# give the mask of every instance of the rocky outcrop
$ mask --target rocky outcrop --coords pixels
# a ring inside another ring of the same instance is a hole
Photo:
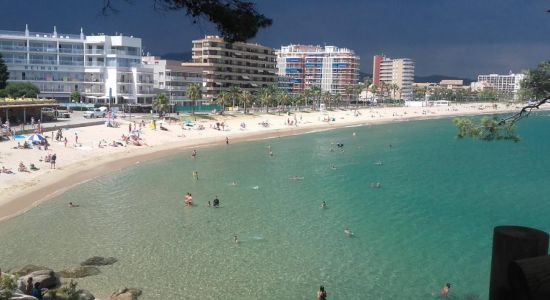
[[[81,278],[90,276],[97,275],[101,272],[97,267],[89,266],[80,266],[78,267],[69,268],[58,272],[58,276],[65,278]]]
[[[38,266],[30,264],[18,269],[14,269],[10,270],[10,273],[15,275],[19,277],[27,275],[30,273],[37,271],[46,270],[50,270],[49,268],[42,266]]]
[[[33,283],[40,282],[40,287],[50,289],[58,287],[60,283],[59,279],[55,273],[51,270],[41,270],[39,271],[35,271],[30,273],[25,276],[21,277],[18,282],[18,286],[21,290],[25,290],[26,285],[28,277],[33,277]]]
[[[110,300],[136,300],[142,293],[143,292],[139,289],[133,288],[122,288],[115,292],[111,295]]]
[[[86,260],[79,265],[84,266],[96,266],[111,265],[117,262],[117,259],[113,257],[105,257],[95,256]]]
[[[24,293],[16,292],[12,294],[12,296],[8,299],[13,300],[37,300],[36,298],[32,296],[26,295]]]

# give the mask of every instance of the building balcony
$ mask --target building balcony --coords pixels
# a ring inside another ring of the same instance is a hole
[[[23,46],[0,46],[0,51],[9,51],[22,52],[26,52],[27,50],[27,48]]]
[[[105,53],[106,52],[102,49],[86,49],[85,52],[85,54],[90,55],[104,55]]]
[[[84,54],[84,50],[82,49],[71,49],[59,48],[59,54]]]
[[[35,47],[29,47],[29,51],[32,52],[46,53],[53,54],[57,54],[57,49],[55,48],[36,47]]]
[[[55,60],[32,60],[31,59],[30,64],[35,65],[56,65],[57,63],[57,61]]]

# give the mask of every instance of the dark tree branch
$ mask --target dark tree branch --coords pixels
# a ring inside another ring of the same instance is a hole
[[[547,103],[549,99],[550,101],[550,95],[534,104],[528,105],[524,107],[517,113],[509,117],[503,119],[497,124],[500,125],[513,124],[521,119],[529,116],[533,109],[539,109],[540,105]]]
[[[222,37],[228,42],[245,41],[255,36],[259,29],[269,27],[273,21],[257,11],[253,2],[249,0],[153,0],[153,9],[157,10],[172,11],[185,10],[187,16],[192,17],[195,24],[200,19],[205,19],[215,24]],[[119,12],[113,5],[114,0],[103,0],[102,13],[106,15],[111,12],[115,13]],[[133,0],[121,0],[130,4]]]

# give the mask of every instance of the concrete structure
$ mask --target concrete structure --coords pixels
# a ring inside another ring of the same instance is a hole
[[[10,31],[0,31],[0,50],[8,67],[10,77],[9,81],[17,82],[29,81],[38,86],[40,90],[40,97],[54,98],[61,102],[70,102],[70,94],[75,91],[80,92],[84,101],[96,103],[108,103],[111,98],[113,104],[133,104],[146,105],[151,103],[153,98],[153,69],[141,65],[141,39],[121,35],[109,36],[101,34],[85,36],[81,28],[80,35],[62,34],[58,33],[54,25],[53,33],[44,33],[30,32],[27,27],[24,32]]]
[[[478,75],[478,83],[471,83],[472,90],[482,90],[488,88],[501,92],[516,95],[520,88],[521,81],[525,78],[525,74],[515,74],[511,73],[508,75],[491,74],[487,75]]]
[[[412,86],[414,79],[414,74],[415,64],[411,59],[405,58],[392,59],[384,56],[385,55],[375,55],[373,59],[373,83],[380,87],[382,82],[386,84],[395,84],[399,87],[399,91],[397,91],[396,96],[398,99],[402,99],[407,101],[412,100],[413,96]]]
[[[205,36],[205,38],[193,41],[192,56],[192,62],[182,64],[183,66],[190,67],[201,68],[203,72],[203,83],[205,88],[203,97],[209,100],[215,99],[220,92],[227,91],[233,87],[237,87],[243,90],[247,90],[254,92],[264,87],[277,84],[274,49],[257,44],[237,42],[233,43],[227,43],[221,37],[215,36]]]
[[[171,105],[191,105],[191,100],[186,96],[187,87],[191,84],[199,84],[202,88],[203,84],[202,69],[195,67],[182,66],[182,62],[174,60],[166,60],[156,56],[144,56],[142,60],[144,64],[152,66],[154,71],[154,87],[156,93],[166,93]]]
[[[277,61],[278,75],[289,78],[292,83],[292,93],[300,93],[314,86],[319,86],[323,92],[327,91],[334,95],[335,94],[347,95],[346,87],[357,85],[359,77],[359,57],[352,50],[333,46],[291,45],[287,46],[282,46],[280,50],[277,50]]]

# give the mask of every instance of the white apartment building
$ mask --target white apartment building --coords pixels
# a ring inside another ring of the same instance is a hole
[[[61,102],[70,102],[70,96],[72,92],[77,91],[81,93],[82,101],[93,103],[131,104],[150,105],[154,96],[153,85],[153,69],[141,64],[141,39],[121,35],[109,36],[102,34],[85,36],[82,29],[79,35],[65,34],[58,33],[55,26],[53,32],[49,33],[30,32],[27,26],[24,32],[0,30],[0,51],[8,68],[9,74],[9,81],[19,82],[30,81],[40,89],[39,97],[54,98]]]
[[[346,87],[357,85],[359,74],[359,56],[355,55],[354,51],[346,48],[341,48],[334,46],[292,45],[287,45],[276,51],[277,61],[278,75],[282,77],[287,77],[292,84],[292,93],[300,93],[314,86],[319,86],[323,92],[327,91],[333,94],[347,95]]]
[[[500,92],[509,93],[516,95],[520,89],[522,80],[526,78],[524,74],[515,74],[511,73],[508,75],[491,74],[487,75],[478,75],[478,79],[477,83],[472,83],[471,85],[473,90],[477,90],[481,89],[490,88]]]
[[[193,83],[198,84],[203,88],[203,82],[202,69],[196,67],[182,66],[182,61],[161,59],[159,56],[144,56],[142,60],[144,64],[152,66],[154,71],[154,87],[156,93],[166,93],[171,105],[191,105],[191,101],[186,94],[188,86]]]
[[[257,44],[237,42],[233,43],[225,42],[220,36],[205,36],[205,38],[198,40],[193,40],[192,57],[192,62],[186,63],[182,66],[199,68],[203,69],[204,97],[209,100],[215,99],[220,92],[227,91],[233,87],[237,87],[243,90],[247,90],[254,92],[264,87],[277,84],[276,70],[274,49]]]
[[[373,70],[373,83],[380,86],[381,81],[387,84],[395,84],[400,88],[396,93],[396,98],[408,101],[413,100],[413,91],[412,87],[414,80],[414,75],[415,65],[413,60],[406,58],[391,59],[382,55],[374,55]]]

